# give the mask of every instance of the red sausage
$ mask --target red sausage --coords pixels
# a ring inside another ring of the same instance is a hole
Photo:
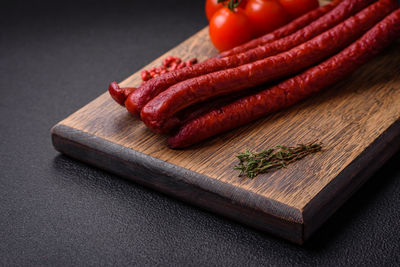
[[[235,94],[226,95],[218,97],[209,101],[203,102],[189,107],[179,112],[171,118],[166,122],[166,127],[172,131],[176,129],[180,126],[197,117],[204,114],[209,112],[217,108],[228,104],[243,97],[250,95],[262,90],[260,86],[260,88],[252,88],[249,90],[236,92]]]
[[[336,25],[363,8],[375,0],[344,0],[333,10],[304,28],[291,35],[271,43],[250,50],[243,53],[223,58],[213,58],[199,64],[193,66],[170,72],[152,79],[145,84],[141,86],[129,96],[125,103],[128,110],[131,114],[138,116],[141,110],[149,101],[168,88],[176,83],[202,75],[242,65],[273,55],[286,51],[312,38]]]
[[[241,53],[256,47],[261,46],[276,40],[280,39],[289,35],[306,26],[315,20],[332,10],[336,6],[338,5],[340,1],[334,1],[329,4],[315,9],[294,20],[288,24],[272,32],[258,38],[252,40],[244,44],[223,52],[216,56],[221,58],[232,55]]]
[[[163,92],[153,99],[142,109],[141,116],[144,123],[151,129],[156,132],[163,133],[168,132],[171,128],[165,123],[179,111],[193,104],[210,99],[216,96],[230,93],[246,89],[251,87],[296,73],[319,62],[342,49],[358,38],[398,6],[395,0],[380,0],[380,1],[368,7],[342,23],[309,41],[286,52],[238,67],[208,74],[184,81],[173,86]]]
[[[308,70],[273,87],[256,94],[246,97],[196,118],[181,127],[179,131],[172,137],[168,140],[170,148],[183,148],[199,142],[205,139],[248,123],[270,113],[292,105],[309,96],[341,80],[356,70],[395,40],[400,37],[400,9],[398,9],[376,25],[358,40],[341,52],[322,63]]]
[[[118,84],[114,81],[115,82],[110,83],[109,88],[110,89],[108,89],[111,96],[117,103],[123,106],[126,99],[136,88],[132,87],[120,88]]]

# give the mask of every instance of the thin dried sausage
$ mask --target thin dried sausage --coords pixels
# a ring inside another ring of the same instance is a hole
[[[232,55],[241,53],[256,47],[264,45],[287,36],[306,26],[315,20],[324,15],[330,11],[340,3],[340,0],[334,1],[324,6],[315,9],[294,20],[286,25],[272,32],[250,41],[244,44],[223,52],[216,56],[221,58]]]
[[[120,88],[120,87],[117,82],[114,81],[110,83],[108,90],[112,98],[119,104],[123,106],[126,99],[133,91],[137,89],[137,88],[132,87]]]
[[[341,52],[312,68],[271,88],[241,99],[232,103],[198,117],[183,125],[177,133],[169,139],[168,143],[171,148],[183,148],[199,142],[214,135],[230,130],[253,121],[270,113],[292,105],[305,98],[341,80],[356,70],[395,40],[400,37],[400,9],[397,9],[376,25],[359,39]]]
[[[286,52],[241,66],[234,68],[208,74],[184,81],[173,86],[163,92],[153,99],[142,109],[141,116],[144,123],[151,129],[156,132],[164,133],[170,131],[170,126],[166,124],[169,118],[173,117],[177,112],[193,104],[221,95],[243,90],[251,87],[296,73],[304,69],[317,63],[342,49],[358,38],[397,7],[396,1],[392,0],[381,0],[356,14],[340,24],[309,41]]]
[[[152,79],[133,92],[125,101],[125,106],[131,114],[138,116],[142,108],[152,99],[171,86],[182,81],[206,74],[239,66],[277,54],[288,50],[306,41],[331,28],[346,19],[366,6],[375,0],[344,0],[335,8],[309,25],[294,33],[286,37],[259,47],[254,48],[243,53],[233,55],[228,57],[220,58],[213,58],[196,65],[167,73]]]

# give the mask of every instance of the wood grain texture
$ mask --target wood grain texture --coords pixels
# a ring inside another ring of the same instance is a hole
[[[399,148],[400,122],[400,46],[397,42],[374,60],[340,83],[301,103],[225,134],[218,136],[185,150],[170,150],[166,144],[166,137],[155,134],[148,130],[143,123],[132,117],[105,93],[55,126],[52,133],[54,146],[60,151],[82,160],[196,204],[205,208],[278,235],[301,244],[378,168]],[[237,163],[236,154],[248,148],[257,151],[279,144],[294,145],[315,140],[323,141],[325,148],[323,152],[312,155],[281,170],[261,175],[253,179],[238,177],[233,168]],[[216,54],[208,38],[208,28],[205,28],[178,46],[145,67],[159,65],[165,55],[173,55],[188,59],[196,56],[200,61]],[[122,86],[137,86],[140,82],[140,70],[122,82]],[[251,212],[244,216],[246,208]],[[146,181],[147,176],[152,178]]]

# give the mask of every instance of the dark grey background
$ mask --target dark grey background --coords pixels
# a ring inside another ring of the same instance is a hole
[[[104,92],[109,82],[113,80],[120,81],[166,51],[207,25],[203,12],[203,1],[87,1],[10,1],[0,7],[0,197],[0,265],[187,265],[400,265],[400,209],[400,152],[396,155],[302,247],[254,230],[185,204],[59,154],[52,148],[49,131],[51,126]]]

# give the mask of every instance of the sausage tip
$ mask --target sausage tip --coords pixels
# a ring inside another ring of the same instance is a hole
[[[123,106],[124,106],[125,98],[124,91],[121,89],[116,81],[112,81],[114,82],[111,82],[108,88],[108,90],[112,98],[119,104]]]

